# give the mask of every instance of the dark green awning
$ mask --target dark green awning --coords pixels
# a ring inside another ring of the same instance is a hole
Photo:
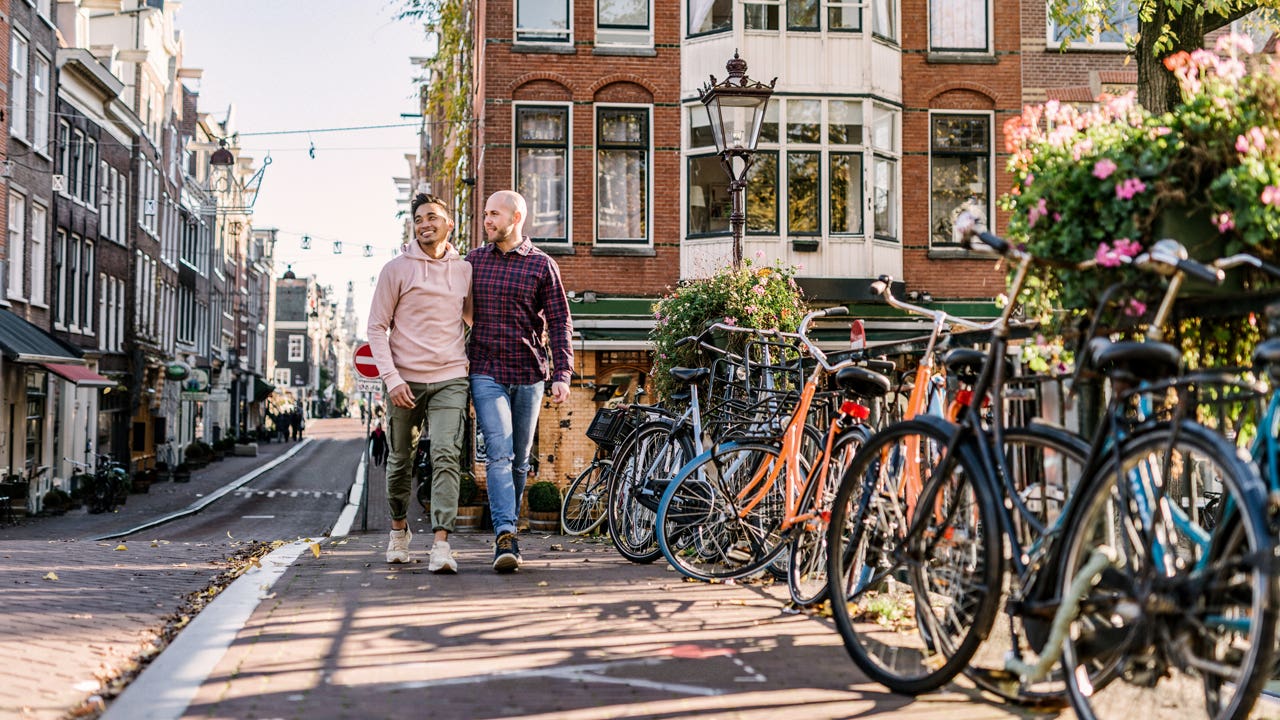
[[[43,330],[8,310],[0,310],[0,350],[6,359],[24,363],[58,363],[81,364],[82,352],[69,344],[65,343]]]
[[[276,389],[275,385],[263,381],[262,379],[255,376],[254,381],[254,389],[253,402],[262,402],[272,394]]]

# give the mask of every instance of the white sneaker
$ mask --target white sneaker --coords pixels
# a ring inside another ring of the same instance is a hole
[[[455,574],[457,571],[457,564],[451,553],[451,549],[448,541],[436,541],[431,549],[428,570],[433,573],[450,574]]]
[[[386,562],[391,563],[407,563],[410,561],[409,552],[409,547],[412,537],[412,533],[407,527],[402,530],[390,530],[389,542],[386,554]]]

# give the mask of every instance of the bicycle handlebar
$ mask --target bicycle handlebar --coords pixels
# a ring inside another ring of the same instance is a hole
[[[1228,257],[1219,259],[1213,262],[1213,266],[1223,270],[1232,269],[1243,265],[1247,265],[1261,270],[1275,277],[1280,277],[1280,267],[1267,263],[1256,257],[1245,253],[1241,253]]]
[[[992,330],[998,322],[979,323],[951,315],[941,310],[932,310],[900,300],[892,294],[892,276],[882,275],[871,286],[872,292],[882,297],[892,307],[932,319],[936,322],[943,321],[971,330]]]

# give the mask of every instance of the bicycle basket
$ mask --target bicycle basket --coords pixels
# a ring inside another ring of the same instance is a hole
[[[634,420],[629,412],[623,408],[599,408],[586,432],[587,437],[603,449],[611,449],[631,432],[635,426]]]

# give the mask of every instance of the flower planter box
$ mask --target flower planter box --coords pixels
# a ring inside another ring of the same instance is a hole
[[[455,524],[455,531],[477,531],[481,528],[481,523],[484,507],[477,505],[472,505],[468,506],[460,506],[457,512]]]
[[[529,528],[531,532],[560,533],[560,518],[558,512],[531,512],[529,514]]]

